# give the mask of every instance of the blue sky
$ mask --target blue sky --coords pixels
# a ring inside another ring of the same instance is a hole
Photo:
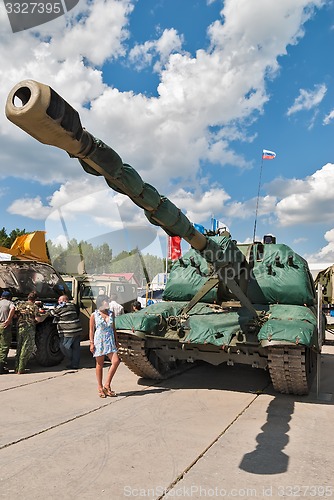
[[[276,159],[263,162],[256,237],[271,233],[312,262],[334,262],[334,160],[333,156],[334,96],[334,63],[332,53],[334,33],[334,6],[332,0],[207,0],[98,0],[90,1],[80,0],[77,6],[64,17],[27,31],[12,34],[4,8],[0,3],[1,83],[0,96],[3,108],[10,89],[20,80],[33,79],[50,85],[80,112],[84,127],[116,150],[125,162],[137,169],[145,181],[154,185],[184,211],[191,221],[209,228],[211,214],[226,224],[238,242],[252,241],[262,148],[276,151]],[[63,243],[67,236],[100,242],[106,234],[113,233],[116,241],[122,231],[149,226],[139,209],[123,196],[106,189],[103,180],[85,174],[78,163],[61,151],[39,144],[9,122],[2,113],[0,117],[0,206],[3,226],[9,231],[15,228],[46,229],[48,238]],[[159,231],[147,230],[147,240],[141,242],[143,252],[158,252],[157,242],[152,242]],[[129,247],[134,243],[129,235]]]

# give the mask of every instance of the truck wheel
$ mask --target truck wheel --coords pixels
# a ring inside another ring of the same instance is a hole
[[[57,330],[56,325],[51,322],[42,322],[38,327],[36,334],[36,358],[39,364],[43,366],[52,366],[57,365],[63,360],[64,356],[61,351],[60,348],[59,336]]]

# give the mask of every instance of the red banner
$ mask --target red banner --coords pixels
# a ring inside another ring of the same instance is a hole
[[[175,237],[168,237],[168,259],[173,260],[177,260],[180,256],[181,258],[181,237],[177,236],[173,236]]]

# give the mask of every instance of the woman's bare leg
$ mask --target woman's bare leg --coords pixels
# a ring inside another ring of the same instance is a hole
[[[96,377],[98,386],[98,390],[103,390],[103,385],[102,381],[103,377],[104,357],[104,354],[103,356],[99,356],[95,358],[96,360]]]
[[[107,388],[110,388],[111,382],[116,371],[120,363],[120,361],[119,357],[117,353],[111,353],[107,355],[111,362],[111,365],[109,369],[107,374],[106,379],[104,386]]]

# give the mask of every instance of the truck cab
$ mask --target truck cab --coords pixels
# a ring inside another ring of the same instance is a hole
[[[110,298],[111,294],[117,294],[117,302],[121,304],[124,308],[124,312],[131,312],[131,306],[133,301],[137,300],[137,285],[128,281],[122,276],[105,275],[63,275],[62,277],[73,298],[74,303],[77,305],[83,330],[83,340],[89,339],[89,319],[92,313],[96,308],[96,299],[98,295],[106,295]]]

